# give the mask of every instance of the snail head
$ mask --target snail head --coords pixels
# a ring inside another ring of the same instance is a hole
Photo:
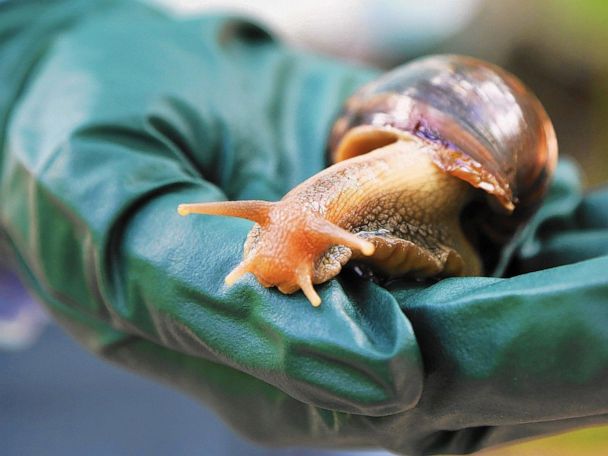
[[[232,285],[245,274],[252,273],[264,287],[276,286],[281,292],[289,294],[301,289],[313,305],[318,306],[321,301],[312,284],[327,280],[315,280],[319,275],[315,269],[317,261],[331,246],[338,245],[345,246],[364,255],[372,255],[375,249],[373,244],[330,222],[313,212],[298,210],[292,201],[269,202],[265,201],[230,201],[212,203],[182,204],[177,208],[180,215],[196,214],[223,215],[249,219],[257,224],[248,235],[244,250],[244,260],[225,277],[226,285]]]

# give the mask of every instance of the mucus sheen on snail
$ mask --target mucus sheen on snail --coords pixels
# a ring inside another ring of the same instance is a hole
[[[406,277],[419,278],[476,275],[484,273],[481,245],[499,247],[508,241],[540,204],[556,165],[557,143],[551,122],[540,102],[515,76],[491,64],[466,56],[444,55],[420,59],[403,66],[362,87],[348,100],[332,131],[329,148],[332,165],[295,187],[278,202],[256,201],[228,201],[179,205],[178,212],[182,215],[194,213],[240,217],[256,222],[244,244],[244,259],[225,279],[228,286],[250,271],[264,287],[276,286],[282,293],[292,293],[301,289],[312,304],[317,307],[322,301],[312,285],[325,282],[336,276],[348,261],[356,260],[383,277]]]

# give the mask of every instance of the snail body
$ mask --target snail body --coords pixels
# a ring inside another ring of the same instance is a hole
[[[482,274],[483,266],[478,246],[480,237],[490,239],[497,245],[506,242],[540,203],[556,162],[557,147],[552,126],[539,101],[513,76],[487,63],[463,56],[436,56],[416,61],[392,72],[354,93],[334,126],[330,142],[330,159],[335,163],[294,188],[278,202],[238,201],[179,205],[178,212],[182,215],[196,213],[242,217],[256,222],[245,243],[243,261],[225,278],[228,285],[250,271],[265,287],[276,286],[282,293],[293,293],[301,288],[314,306],[322,301],[312,286],[334,278],[349,260],[364,262],[373,270],[386,277],[406,276],[419,278]],[[466,229],[462,221],[463,209],[475,207],[469,218],[476,223]]]

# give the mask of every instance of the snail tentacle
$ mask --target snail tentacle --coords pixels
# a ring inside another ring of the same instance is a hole
[[[335,245],[342,245],[348,247],[353,250],[360,251],[362,255],[367,256],[373,255],[375,249],[374,244],[360,237],[321,217],[317,216],[310,219],[308,227],[314,235],[321,237],[328,246]]]
[[[262,225],[266,223],[268,219],[268,215],[274,204],[272,202],[256,200],[248,201],[231,201],[185,204],[180,204],[177,210],[180,215],[185,216],[192,214],[217,215],[229,216],[242,218],[250,220]]]
[[[311,269],[309,265],[303,264],[296,269],[297,283],[302,290],[305,295],[311,303],[313,307],[318,307],[321,303],[321,299],[315,290],[312,284],[311,273]]]
[[[237,281],[244,275],[248,273],[251,261],[245,260],[240,263],[225,277],[224,281],[227,286],[231,286]]]

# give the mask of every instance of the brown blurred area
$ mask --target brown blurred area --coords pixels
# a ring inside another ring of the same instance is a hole
[[[581,1],[561,0],[510,0],[490,1],[486,0],[471,23],[456,35],[443,42],[439,47],[439,51],[470,54],[496,63],[510,70],[524,81],[537,95],[545,106],[554,123],[562,155],[573,156],[583,167],[586,187],[594,187],[608,181],[608,74],[608,3],[604,0],[585,0]]]

